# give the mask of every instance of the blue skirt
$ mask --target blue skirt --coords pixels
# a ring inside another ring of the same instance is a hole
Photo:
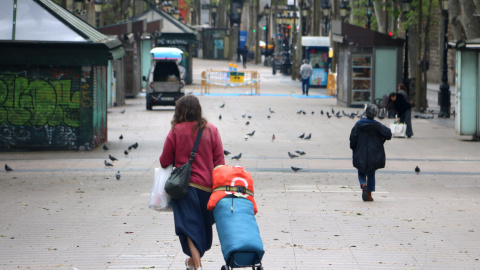
[[[172,203],[174,216],[175,232],[179,239],[184,253],[190,257],[192,256],[190,250],[187,239],[187,237],[190,238],[202,257],[206,251],[210,249],[212,245],[212,226],[214,222],[213,212],[206,209],[211,193],[189,186],[189,190],[186,196],[180,199],[172,199]]]

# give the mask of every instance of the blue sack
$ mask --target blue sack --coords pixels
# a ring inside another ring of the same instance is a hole
[[[260,263],[264,253],[263,244],[260,236],[259,229],[254,214],[253,203],[245,198],[229,197],[225,197],[218,202],[213,211],[214,217],[223,255],[226,263],[233,268],[237,266],[249,266]],[[231,260],[228,259],[232,256]]]

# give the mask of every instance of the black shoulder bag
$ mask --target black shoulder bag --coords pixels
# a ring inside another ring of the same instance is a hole
[[[175,199],[179,199],[183,197],[188,193],[188,189],[190,181],[192,164],[195,157],[198,146],[203,132],[203,127],[198,132],[195,143],[188,162],[181,166],[174,169],[171,175],[168,179],[165,184],[165,190],[171,197]]]

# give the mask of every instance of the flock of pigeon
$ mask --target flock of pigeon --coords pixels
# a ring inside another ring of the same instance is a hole
[[[340,118],[344,116],[354,119],[355,117],[360,118],[364,117],[365,113],[361,114],[359,112],[347,114],[342,109],[342,115],[338,110],[335,114],[335,110],[332,108],[331,110],[332,116],[328,111],[325,113],[329,119],[333,116]],[[106,168],[113,167],[113,162],[118,160],[117,158],[109,154],[108,156],[112,163],[111,163],[104,159],[104,164]],[[295,151],[298,155],[288,152],[288,156],[292,159],[306,154],[301,150],[297,150]],[[128,150],[124,150],[124,155],[127,156],[132,149],[137,149],[138,145],[138,141],[128,147]],[[310,140],[312,135],[310,132],[306,137],[304,132],[298,138],[306,140]],[[254,136],[255,130],[251,132],[246,134],[245,139],[246,141],[250,137]],[[230,159],[240,160],[242,156],[242,153],[239,153]],[[5,172],[10,172],[14,170],[5,163]],[[291,169],[296,172],[302,169],[302,168],[291,166]],[[246,118],[250,119],[253,117],[251,115],[243,114],[241,118]],[[119,180],[121,179],[120,171],[117,171],[116,175],[116,179]],[[105,143],[102,148],[105,152],[110,150]],[[306,112],[302,110],[298,110],[296,114],[306,114]],[[224,149],[224,155],[227,156],[232,153]],[[417,165],[415,169],[416,174],[420,174],[420,170]],[[378,116],[379,120],[384,118],[384,114]],[[270,114],[275,113],[270,107],[269,109]],[[272,134],[272,143],[275,139],[275,134]],[[225,108],[225,103],[219,106],[221,108]],[[120,135],[118,139],[123,140],[123,135]],[[319,114],[324,115],[324,111],[322,109]],[[248,121],[244,124],[247,126],[251,123]],[[219,115],[219,120],[222,120],[222,114]],[[270,119],[272,115],[267,115],[267,118]],[[314,111],[310,112],[313,116]],[[125,110],[121,112],[122,114]]]
[[[119,160],[115,157],[109,154],[108,156],[112,163],[111,163],[106,160],[104,160],[104,164],[106,168],[112,167],[115,165],[111,164],[115,161],[117,161]],[[126,150],[124,150],[124,155],[127,156],[132,149],[137,149],[138,147],[138,142],[136,142],[128,147],[128,151]],[[117,171],[116,175],[116,179],[119,180],[120,180],[121,176],[120,171]],[[106,151],[109,151],[109,149],[106,144],[103,145],[103,149],[106,153]],[[122,140],[123,140],[123,135],[120,135],[119,139]]]
[[[361,115],[359,111],[355,113],[351,112],[353,113],[347,114],[344,110],[335,112],[335,111],[332,107],[331,112],[326,111],[325,113],[322,109],[320,112],[321,115],[327,114],[325,115],[329,118],[334,117],[340,118],[344,116],[353,119],[356,117],[360,119],[366,116],[364,111]],[[295,151],[298,155],[288,152],[288,155],[291,159],[296,158],[305,154],[305,152],[301,150],[297,150]],[[311,140],[312,134],[305,135],[303,132],[298,138],[306,140]],[[245,139],[246,140],[255,134],[255,130],[246,134]],[[239,160],[242,156],[242,152],[230,158],[232,159]],[[382,111],[377,117],[381,120],[385,118],[385,113],[386,112]],[[302,169],[302,168],[291,166],[291,169],[296,172]],[[248,117],[246,118],[250,119],[253,117],[251,115],[243,114],[242,118]],[[300,110],[296,113],[305,115],[307,114],[304,110]],[[227,156],[232,153],[224,149],[224,155]],[[421,172],[418,166],[415,169],[415,173],[418,174]],[[219,108],[225,108],[225,103],[219,106]],[[269,109],[270,114],[275,113],[270,107]],[[275,139],[275,134],[272,134],[272,143]],[[247,120],[245,124],[247,126],[251,123]],[[218,118],[222,121],[222,115],[220,114]],[[267,117],[269,119],[272,117],[268,114]],[[316,112],[312,111],[311,113],[312,115]]]

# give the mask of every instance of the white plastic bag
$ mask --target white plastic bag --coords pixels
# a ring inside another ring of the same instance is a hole
[[[406,133],[406,124],[398,123],[393,123],[395,124],[390,124],[390,127],[392,134],[393,137],[405,137]]]
[[[171,165],[166,168],[155,168],[155,175],[151,193],[150,192],[149,208],[160,211],[165,211],[172,210],[170,203],[170,196],[166,192],[164,188],[165,183],[170,176],[173,170],[173,166]]]

